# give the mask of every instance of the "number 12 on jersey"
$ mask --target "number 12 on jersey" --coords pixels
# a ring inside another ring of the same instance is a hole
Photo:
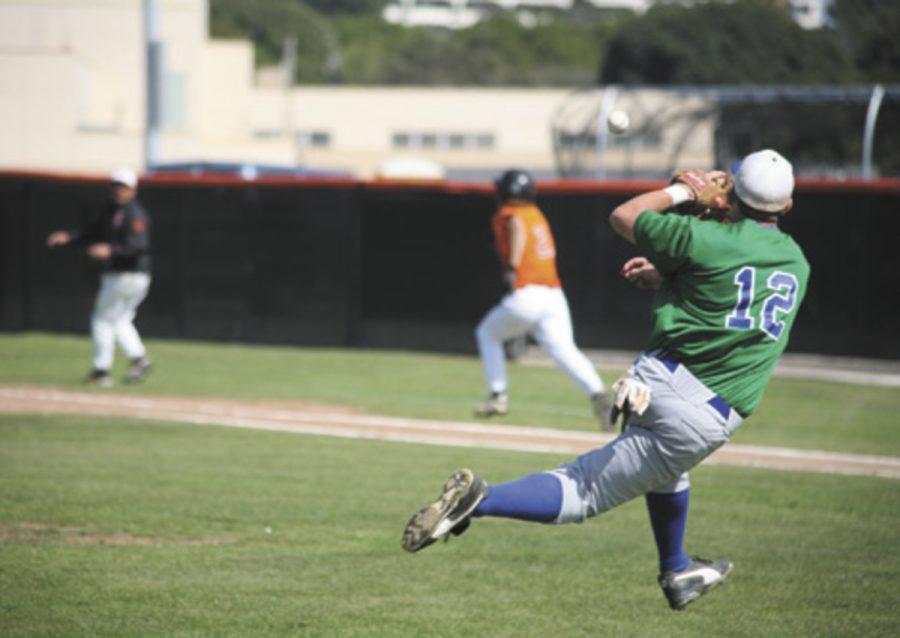
[[[760,329],[773,339],[777,340],[783,332],[785,324],[779,317],[792,311],[796,305],[798,286],[797,278],[793,274],[781,271],[775,271],[766,280],[767,287],[772,293],[766,298],[760,313],[759,322]],[[754,299],[756,276],[756,268],[747,266],[738,271],[734,277],[734,282],[738,289],[736,303],[732,311],[726,318],[726,327],[738,330],[752,330],[755,325],[755,319],[750,312]]]

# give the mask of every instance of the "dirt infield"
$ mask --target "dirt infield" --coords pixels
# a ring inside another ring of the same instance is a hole
[[[0,545],[7,543],[35,543],[50,541],[81,545],[155,545],[169,544],[192,545],[215,545],[236,543],[241,540],[237,537],[220,537],[198,538],[183,536],[138,536],[122,532],[101,534],[90,532],[80,527],[51,525],[42,523],[0,523]]]
[[[346,407],[302,402],[264,402],[206,398],[200,399],[177,397],[125,395],[105,392],[83,392],[47,387],[0,386],[0,414],[66,414],[111,416],[344,437],[426,444],[541,452],[579,454],[603,444],[611,438],[606,434],[501,425],[399,418],[367,415]],[[779,469],[900,478],[900,458],[729,444],[708,458],[707,463]]]

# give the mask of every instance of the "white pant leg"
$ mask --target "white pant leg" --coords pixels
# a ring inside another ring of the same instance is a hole
[[[566,298],[561,289],[548,289],[546,304],[547,312],[532,332],[533,336],[561,370],[576,382],[585,394],[590,397],[604,389],[603,383],[592,363],[575,345],[570,313]]]
[[[146,353],[144,346],[133,324],[136,309],[146,296],[149,288],[150,276],[145,273],[105,273],[102,277],[92,317],[93,359],[95,369],[106,370],[111,369],[114,359],[116,339],[129,358],[138,358]]]
[[[506,392],[508,388],[505,356],[503,345],[509,339],[527,334],[540,318],[542,310],[541,287],[527,286],[505,296],[498,305],[491,309],[476,328],[476,337],[480,356],[483,366],[486,384],[491,392]]]
[[[110,370],[114,359],[115,337],[115,329],[111,316],[116,297],[115,290],[117,284],[108,272],[101,276],[100,286],[96,297],[91,320],[91,325],[93,348],[93,365],[96,370]]]
[[[151,280],[149,274],[138,272],[125,274],[122,285],[123,305],[123,312],[115,326],[116,337],[119,344],[128,358],[133,359],[143,357],[146,353],[145,347],[133,323],[138,307],[147,296]]]

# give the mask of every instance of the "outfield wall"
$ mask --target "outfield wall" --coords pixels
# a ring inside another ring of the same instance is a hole
[[[481,316],[499,297],[501,289],[489,228],[494,202],[488,185],[402,183],[276,179],[245,182],[234,178],[152,178],[142,181],[140,198],[153,216],[154,281],[136,322],[144,335],[154,337],[328,346],[390,347],[474,353],[473,329]],[[800,182],[795,207],[782,226],[802,244],[812,265],[812,281],[789,347],[791,351],[866,357],[900,358],[896,316],[900,286],[900,252],[893,246],[900,233],[900,179],[871,182]],[[53,229],[77,227],[91,216],[105,195],[105,182],[79,177],[0,173],[0,329],[87,333],[99,269],[76,247],[47,250],[44,240]],[[560,271],[573,314],[577,341],[584,348],[639,349],[649,329],[649,294],[624,284],[617,269],[635,251],[612,233],[605,215],[628,196],[659,184],[631,182],[592,184],[540,182],[540,202],[557,237]]]

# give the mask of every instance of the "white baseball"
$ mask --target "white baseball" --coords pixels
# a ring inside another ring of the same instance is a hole
[[[607,119],[607,125],[610,132],[614,134],[623,134],[628,130],[630,123],[630,119],[627,113],[621,110],[614,110],[609,115]]]

